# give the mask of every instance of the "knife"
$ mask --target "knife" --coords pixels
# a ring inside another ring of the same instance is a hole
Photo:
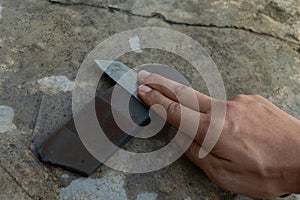
[[[124,64],[118,61],[99,60],[95,60],[95,61],[101,70],[105,73],[119,85],[133,96],[140,102],[142,102],[137,93],[138,86],[137,79],[137,72],[130,68]]]
[[[137,78],[137,72],[130,68],[126,65],[118,61],[100,60],[96,59],[95,61],[100,69],[105,73],[119,85],[133,96],[140,102],[144,104],[142,100],[138,97],[137,91],[138,87]],[[192,82],[190,78],[184,75],[182,75],[185,79],[186,80],[181,79],[183,78],[178,76],[179,72],[178,72],[174,69],[170,68],[166,71],[163,69],[161,69],[161,66],[167,67],[163,65],[152,64],[151,67],[158,69],[160,69],[161,73],[164,72],[162,75],[168,78],[177,82],[185,85],[190,86]],[[167,76],[171,76],[174,75],[174,77],[169,77]]]

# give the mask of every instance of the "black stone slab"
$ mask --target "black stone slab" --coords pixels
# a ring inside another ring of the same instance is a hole
[[[71,170],[84,176],[90,176],[101,164],[86,148],[79,137],[74,123],[74,119],[73,119],[69,122],[57,132],[45,141],[37,150],[39,157],[41,161],[62,167]],[[121,130],[115,122],[111,110],[110,100],[113,87],[104,93],[96,96],[95,101],[91,102],[87,107],[91,106],[95,106],[96,114],[101,127],[108,138],[116,145],[120,147],[127,143],[132,137]],[[138,125],[144,125],[149,121],[148,108],[144,105],[134,98],[130,99],[129,107],[131,116],[135,116],[132,118]],[[90,113],[84,113],[90,109],[85,108],[81,114],[87,115]],[[108,152],[108,156],[113,154],[113,152]],[[124,121],[129,119],[123,116]]]

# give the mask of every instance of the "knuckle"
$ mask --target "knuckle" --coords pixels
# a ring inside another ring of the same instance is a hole
[[[151,83],[159,84],[160,82],[161,76],[157,74],[154,73],[149,76],[147,81],[149,81]]]
[[[159,90],[163,90],[161,89],[165,88],[164,78],[158,74],[152,74],[148,77],[147,81],[149,84],[153,84],[157,86],[155,87]]]
[[[180,109],[180,104],[179,104],[176,102],[171,102],[168,106],[167,104],[166,110],[167,108],[167,112],[170,114],[174,114],[177,113]]]
[[[228,101],[226,102],[227,112],[232,111],[230,110],[235,110],[236,108],[237,106],[238,108],[238,102],[233,100],[232,101]]]
[[[235,115],[241,113],[245,111],[245,107],[244,103],[239,101],[236,101],[232,100],[234,101],[229,101],[226,103],[227,105],[226,104],[227,108],[227,113],[228,115],[235,114]]]
[[[183,96],[187,89],[187,87],[183,85],[177,85],[174,90],[175,95],[178,97],[179,97]]]
[[[152,91],[145,94],[149,95],[146,97],[149,98],[151,101],[155,103],[155,102],[159,102],[161,95],[160,93],[155,90]]]

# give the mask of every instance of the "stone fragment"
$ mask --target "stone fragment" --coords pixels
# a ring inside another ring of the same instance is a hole
[[[74,87],[74,82],[69,80],[67,77],[63,76],[49,76],[51,77],[46,77],[42,79],[38,80],[38,84],[40,85],[40,89],[45,92],[51,91],[49,92],[57,93],[62,91],[65,92],[72,91]]]

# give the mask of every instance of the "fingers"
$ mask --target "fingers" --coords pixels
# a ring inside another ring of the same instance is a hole
[[[207,123],[210,119],[209,115],[204,113],[197,112],[174,101],[168,98],[158,91],[144,85],[139,86],[139,95],[142,100],[156,112],[160,116],[165,119],[172,125],[176,128],[181,130],[192,138],[196,138],[194,139],[201,145],[203,141],[208,128],[209,123]],[[163,109],[158,106],[152,106],[154,105],[159,105],[163,107]]]
[[[180,103],[185,106],[200,112],[206,113],[210,112],[211,108],[211,97],[210,97],[199,92],[189,87],[176,82],[161,76],[157,74],[152,74],[144,70],[141,70],[138,75],[138,79],[139,83],[148,85],[149,86],[154,89],[159,91],[164,95],[174,101],[178,101],[180,98]],[[198,105],[194,100],[193,98],[186,98],[188,97],[192,97],[190,96],[195,95],[198,101]]]

